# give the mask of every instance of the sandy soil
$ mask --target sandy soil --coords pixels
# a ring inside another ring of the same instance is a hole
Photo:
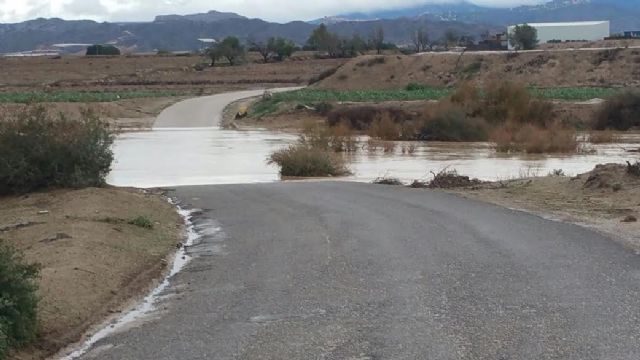
[[[620,49],[615,50],[533,52],[529,53],[489,53],[485,54],[471,53],[464,54],[448,53],[428,53],[412,56],[384,56],[384,63],[367,62],[376,56],[361,57],[353,59],[341,67],[336,74],[315,85],[320,88],[341,90],[370,89],[393,89],[402,88],[412,82],[436,86],[450,86],[463,79],[471,80],[480,83],[507,77],[512,81],[534,86],[549,87],[596,86],[640,86],[640,49]]]
[[[128,301],[146,293],[153,281],[160,278],[168,262],[168,257],[182,240],[182,220],[173,207],[161,196],[139,190],[110,188],[100,189],[91,188],[82,190],[62,190],[11,197],[0,198],[0,237],[24,251],[27,261],[42,264],[39,294],[42,298],[39,314],[41,322],[40,342],[35,346],[13,357],[17,359],[42,359],[70,343],[78,341],[90,327],[121,311]],[[138,216],[147,216],[154,224],[153,229],[147,229],[128,224],[127,221]]]
[[[608,164],[597,168],[593,171],[573,178],[553,176],[521,179],[485,184],[467,189],[451,190],[463,196],[493,203],[507,207],[532,212],[542,216],[582,224],[608,234],[618,239],[625,245],[640,252],[640,223],[636,221],[624,222],[636,218],[640,218],[640,177],[627,174],[625,165]]]

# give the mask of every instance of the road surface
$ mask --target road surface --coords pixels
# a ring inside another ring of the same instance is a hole
[[[251,185],[224,185],[177,188],[172,194],[187,205],[205,210],[194,219],[204,237],[188,251],[196,257],[175,279],[151,320],[101,341],[83,358],[110,359],[441,359],[587,359],[627,360],[640,358],[640,257],[606,237],[574,225],[560,223],[439,192],[364,184],[329,182],[306,182]],[[222,232],[211,230],[220,225]]]
[[[253,90],[233,92],[195,98],[182,101],[171,106],[162,111],[157,118],[153,126],[154,129],[178,128],[192,128],[215,127],[219,125],[222,119],[222,113],[225,107],[234,102],[242,99],[260,96],[265,92],[264,88],[259,90]],[[273,93],[300,89],[300,87],[291,87],[289,88],[280,88],[268,89]]]

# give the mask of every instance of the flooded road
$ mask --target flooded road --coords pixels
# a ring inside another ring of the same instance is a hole
[[[124,133],[119,136],[114,145],[115,162],[112,171],[107,180],[109,184],[117,186],[156,187],[216,184],[233,184],[274,182],[280,179],[277,166],[268,165],[266,159],[271,152],[295,142],[296,136],[291,134],[261,130],[241,131],[220,129],[221,114],[226,105],[239,99],[263,95],[264,90],[252,90],[197,98],[178,103],[164,110],[159,116],[152,131]],[[638,158],[638,154],[632,154],[627,151],[640,148],[640,133],[626,135],[621,143],[601,145],[588,145],[590,152],[581,154],[536,156],[518,154],[514,155],[497,154],[490,143],[397,143],[394,151],[385,153],[381,148],[376,151],[361,150],[353,154],[347,155],[353,175],[340,180],[369,182],[379,177],[387,176],[396,177],[405,182],[428,179],[432,173],[445,169],[455,169],[461,174],[485,180],[500,180],[526,176],[545,175],[556,169],[562,169],[566,175],[574,175],[588,171],[599,163],[620,162]],[[282,88],[269,90],[273,92],[293,90],[298,88]],[[367,138],[362,138],[359,148],[364,149]],[[410,154],[401,150],[413,147]]]
[[[114,147],[116,160],[108,180],[110,184],[118,186],[152,187],[190,185],[257,183],[279,181],[278,167],[267,164],[266,159],[271,152],[296,141],[296,135],[257,130],[249,131],[221,130],[217,128],[187,128],[182,129],[159,129],[147,132],[126,133],[119,136]],[[638,158],[638,154],[630,154],[627,150],[640,148],[640,134],[636,134],[623,143],[599,145],[590,145],[595,152],[587,154],[536,156],[528,155],[508,155],[495,153],[490,143],[414,143],[416,147],[413,154],[402,154],[402,147],[411,144],[399,143],[394,153],[384,153],[382,149],[375,152],[361,151],[348,156],[354,174],[343,180],[367,182],[382,176],[396,177],[407,183],[417,179],[429,179],[431,171],[436,172],[446,168],[455,169],[461,174],[485,180],[502,180],[522,176],[545,175],[556,169],[562,169],[566,175],[574,175],[591,170],[597,164],[611,162],[622,162]]]

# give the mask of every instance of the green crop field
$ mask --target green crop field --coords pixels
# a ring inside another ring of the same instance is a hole
[[[453,88],[444,88],[432,87],[416,84],[411,84],[404,89],[392,90],[354,90],[342,91],[311,89],[305,89],[294,91],[274,94],[271,99],[260,101],[253,106],[250,112],[252,116],[260,116],[277,112],[281,103],[297,103],[305,105],[311,105],[323,102],[372,102],[426,100],[438,100],[448,96],[453,92]],[[533,96],[543,99],[553,100],[582,101],[598,98],[608,98],[624,89],[600,87],[576,87],[574,88],[530,88],[529,90]]]
[[[136,90],[132,91],[106,91],[102,92],[94,91],[87,92],[81,91],[53,91],[49,92],[41,91],[17,92],[0,92],[0,103],[32,103],[55,102],[110,102],[125,99],[143,98],[164,97],[183,95],[182,93],[174,91],[157,91]]]

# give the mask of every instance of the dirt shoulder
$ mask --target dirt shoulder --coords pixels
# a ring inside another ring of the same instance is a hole
[[[180,101],[189,98],[188,97],[171,97],[149,98],[130,99],[111,102],[85,103],[68,102],[50,103],[42,103],[36,104],[44,107],[53,114],[60,113],[72,118],[79,118],[83,110],[89,109],[95,112],[96,114],[119,130],[150,129],[154,122],[158,114],[168,107]],[[0,113],[2,114],[18,112],[29,105],[14,103],[0,104]]]
[[[65,346],[78,341],[93,326],[122,311],[130,301],[146,293],[154,281],[161,278],[172,254],[182,240],[183,222],[173,207],[162,196],[140,190],[112,188],[91,188],[80,190],[62,190],[11,197],[0,198],[0,237],[23,251],[28,262],[39,262],[42,266],[39,294],[42,300],[39,307],[40,327],[38,344],[13,356],[17,359],[43,359]],[[154,225],[151,229],[129,224],[128,221],[140,216],[148,218]]]
[[[625,165],[608,164],[599,166],[591,172],[572,178],[561,176],[553,176],[505,181],[485,184],[464,189],[448,190],[462,196],[496,204],[507,207],[532,212],[542,216],[581,224],[601,231],[621,240],[626,246],[640,251],[640,223],[632,220],[640,217],[640,177],[627,174]]]

